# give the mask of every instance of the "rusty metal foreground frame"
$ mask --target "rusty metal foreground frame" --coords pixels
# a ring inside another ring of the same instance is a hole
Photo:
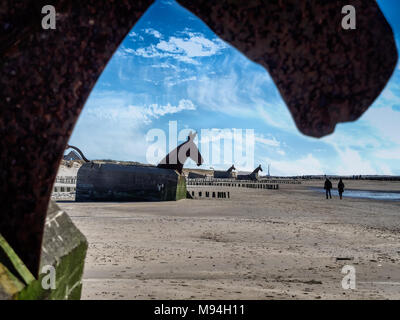
[[[97,79],[122,40],[151,4],[152,0],[45,0],[3,0],[0,6],[0,63],[1,67],[0,88],[1,101],[0,112],[0,231],[33,273],[37,275],[46,210],[59,164],[75,123]],[[252,60],[261,64],[269,71],[301,132],[318,137],[331,133],[338,122],[355,120],[364,112],[379,94],[391,76],[397,60],[397,53],[391,29],[374,0],[348,0],[344,1],[306,0],[251,0],[247,1],[221,0],[180,0],[179,2],[198,16],[219,36],[241,51]],[[57,12],[57,30],[42,30],[41,25],[41,7],[53,3]],[[343,30],[341,26],[341,8],[349,3],[357,9],[357,30]]]

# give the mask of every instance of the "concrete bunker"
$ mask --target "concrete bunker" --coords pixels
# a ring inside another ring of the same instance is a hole
[[[186,198],[186,181],[184,176],[180,175],[177,171],[153,167],[142,167],[130,165],[125,165],[109,163],[86,163],[78,170],[77,180],[76,201],[160,201],[177,200]]]
[[[233,165],[225,171],[221,171],[215,170],[214,173],[214,178],[221,179],[231,179],[236,178],[236,172],[232,171],[237,169]]]

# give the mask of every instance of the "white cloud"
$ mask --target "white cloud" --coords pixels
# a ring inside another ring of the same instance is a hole
[[[148,145],[146,138],[145,126],[151,123],[155,119],[159,118],[168,114],[173,114],[187,110],[195,110],[196,108],[192,101],[185,99],[181,99],[177,105],[168,104],[132,105],[132,101],[136,101],[140,97],[129,92],[104,90],[92,93],[79,118],[69,143],[81,147],[89,159],[103,159],[128,160],[146,162],[146,152]]]
[[[157,48],[164,51],[172,53],[179,53],[184,55],[190,58],[197,57],[201,57],[210,56],[216,54],[220,50],[227,46],[219,39],[210,40],[206,38],[201,34],[196,34],[190,33],[188,38],[170,37],[168,41],[161,41],[157,44]]]
[[[247,97],[243,97],[242,90],[238,79],[238,75],[233,69],[231,73],[220,77],[210,77],[205,74],[200,74],[198,77],[198,81],[195,86],[188,87],[187,92],[189,98],[197,102],[204,108],[213,111],[219,112],[238,117],[256,117],[255,111],[250,108]]]
[[[124,110],[135,97],[131,93],[110,91],[96,91],[91,94],[74,129],[73,133],[70,140],[70,144],[79,146],[89,159],[105,159],[145,161],[143,152],[147,147],[145,141],[145,137],[142,132],[141,127],[144,123],[140,113],[130,114],[129,120],[123,117]]]
[[[165,62],[163,62],[156,64],[152,64],[151,66],[152,68],[165,69],[172,69],[176,72],[183,72],[188,71],[187,69],[183,68],[181,68],[173,64]]]
[[[175,79],[178,77],[168,77],[164,78],[164,83],[167,85],[165,86],[171,87],[181,83],[192,81],[196,81],[197,79],[197,77],[196,76],[192,76],[187,78],[183,78]]]
[[[337,149],[338,154],[340,159],[338,167],[336,169],[337,174],[342,175],[347,175],[360,174],[364,175],[385,174],[392,174],[392,173],[387,165],[383,164],[375,163],[374,166],[369,159],[363,159],[357,151],[347,148],[343,150]]]
[[[270,139],[271,138],[266,138],[262,135],[257,135],[256,133],[255,137],[255,141],[260,143],[264,145],[275,147],[279,147],[280,146],[280,142],[275,139],[277,138],[274,137]]]
[[[383,107],[381,108],[370,108],[364,115],[361,119],[368,122],[370,126],[376,128],[380,133],[380,138],[388,140],[400,146],[400,132],[399,128],[400,120],[400,112],[394,110],[390,107]]]
[[[208,129],[204,128],[203,127],[201,136],[200,143],[204,143],[217,142],[224,140],[232,140],[233,138],[233,129],[229,128],[223,128],[225,129],[217,128],[210,128]]]
[[[198,81],[193,86],[188,86],[187,91],[188,97],[199,104],[201,107],[209,110],[227,114],[231,116],[262,120],[268,125],[292,133],[299,134],[289,111],[279,94],[266,70],[258,66],[239,53],[234,53],[227,56],[218,66],[218,70],[225,70],[223,75],[219,74],[215,75],[207,70],[198,72]],[[243,68],[247,72],[242,72]]]
[[[335,148],[341,157],[340,162],[346,163],[346,166],[353,169],[363,171],[358,174],[386,174],[390,171],[384,161],[400,159],[400,133],[399,129],[400,117],[400,113],[394,110],[390,107],[371,107],[358,121],[352,124],[347,124],[339,125],[334,133],[322,140]],[[362,159],[358,152],[354,151],[356,149],[362,151],[366,154],[368,159]],[[341,172],[350,172],[342,167]],[[353,160],[348,162],[348,158]],[[346,150],[344,154],[342,150]]]
[[[312,154],[308,154],[308,155],[299,159],[288,160],[282,161],[278,161],[271,159],[267,158],[267,163],[271,163],[271,174],[274,175],[292,176],[303,175],[320,175],[325,174],[325,170],[318,159],[313,156]]]
[[[277,153],[282,156],[284,156],[286,154],[285,151],[281,150],[283,149],[278,149],[280,150],[277,150]]]
[[[340,161],[337,170],[338,174],[346,175],[357,174],[375,174],[376,172],[372,167],[369,161],[362,159],[360,155],[357,151],[347,148],[343,150],[338,148],[337,151],[340,157]]]
[[[159,116],[163,116],[167,114],[173,114],[186,110],[195,110],[196,108],[191,100],[183,99],[181,99],[178,104],[177,106],[173,106],[168,103],[168,104],[163,106],[161,105],[155,104],[151,104],[148,109],[145,110],[145,113],[149,115],[151,117],[158,118]]]
[[[227,46],[224,42],[217,38],[212,39],[208,39],[201,33],[182,32],[182,37],[171,36],[168,40],[161,40],[156,44],[151,44],[146,47],[139,48],[135,50],[131,49],[124,49],[126,53],[134,54],[146,58],[163,58],[170,57],[182,62],[193,64],[199,64],[194,58],[207,57],[217,54]],[[154,35],[157,39],[161,39],[161,34],[157,31],[153,29],[146,29],[146,33]]]
[[[335,149],[337,153],[337,160],[335,163],[335,169],[338,174],[393,174],[392,170],[397,168],[393,166],[396,160],[400,159],[400,133],[399,129],[400,117],[400,112],[394,111],[392,106],[397,104],[400,100],[395,84],[390,84],[389,89],[386,89],[378,99],[375,104],[366,111],[360,119],[353,123],[339,124],[334,133],[320,140],[326,143]]]
[[[252,97],[253,102],[256,110],[254,112],[267,124],[276,128],[289,132],[298,134],[298,132],[291,115],[286,105],[281,99],[273,98],[269,101],[256,97]]]
[[[152,28],[148,28],[143,30],[146,32],[144,33],[149,34],[153,36],[158,39],[161,38],[162,38],[162,36],[160,32]]]
[[[281,148],[281,142],[276,139],[276,138],[272,136],[268,138],[263,135],[264,134],[256,134],[255,137],[255,142],[259,144],[255,146],[257,147],[256,148],[260,154],[267,154],[271,155],[273,154],[277,154],[280,156],[285,156],[286,152]]]
[[[375,152],[374,153],[374,154],[377,158],[395,160],[400,160],[400,147],[398,147],[394,149],[389,149],[379,150]]]
[[[140,35],[133,31],[132,31],[128,34],[128,38],[129,37],[131,41],[135,42],[139,39],[141,41],[145,40],[144,39],[143,36]]]
[[[112,121],[121,122],[131,121],[132,122],[148,124],[152,122],[152,120],[170,114],[174,114],[186,110],[195,110],[196,108],[192,101],[185,99],[181,99],[177,105],[172,105],[169,103],[165,105],[153,104],[147,105],[127,105],[117,98],[113,99],[111,97],[106,103],[90,108],[87,112],[88,115]]]

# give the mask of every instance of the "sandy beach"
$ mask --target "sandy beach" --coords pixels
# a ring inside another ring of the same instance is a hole
[[[187,199],[174,202],[107,203],[90,203],[58,202],[88,239],[89,245],[83,281],[83,299],[400,299],[400,293],[400,202],[350,198],[326,200],[324,194],[309,190],[310,186],[322,187],[323,181],[307,181],[299,185],[280,185],[280,190],[263,190],[239,188],[229,188],[231,199]],[[371,190],[400,191],[400,182],[344,181],[347,188]],[[356,270],[356,290],[343,290],[341,283],[344,276],[341,272],[343,265],[353,265]]]

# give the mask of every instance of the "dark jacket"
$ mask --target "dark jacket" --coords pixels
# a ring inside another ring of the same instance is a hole
[[[332,189],[332,184],[330,180],[326,179],[324,186],[324,190],[325,189],[327,190]]]
[[[338,186],[338,190],[339,192],[343,192],[344,190],[344,183],[341,181],[339,181]]]

